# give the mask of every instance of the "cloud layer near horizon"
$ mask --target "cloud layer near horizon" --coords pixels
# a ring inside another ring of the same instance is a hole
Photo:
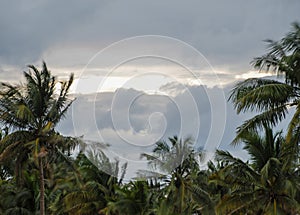
[[[60,124],[59,129],[63,134],[75,136],[79,136],[83,135],[85,139],[110,144],[108,150],[108,154],[112,159],[117,158],[123,162],[129,162],[129,173],[132,176],[137,169],[147,168],[146,162],[140,161],[140,155],[143,153],[150,153],[155,143],[159,140],[165,140],[169,137],[176,135],[183,138],[192,137],[195,142],[194,145],[195,149],[203,149],[213,154],[216,148],[229,149],[238,156],[245,156],[240,147],[234,148],[230,147],[230,143],[234,137],[236,127],[249,115],[237,116],[231,104],[226,102],[230,85],[224,89],[216,87],[212,88],[208,88],[205,86],[185,86],[184,90],[176,84],[172,86],[173,92],[177,90],[177,96],[157,95],[150,95],[143,92],[132,89],[119,89],[114,92],[78,95],[69,112],[66,119]],[[218,96],[224,93],[225,98],[221,99]],[[214,121],[215,116],[220,119]],[[210,134],[213,138],[209,138]]]

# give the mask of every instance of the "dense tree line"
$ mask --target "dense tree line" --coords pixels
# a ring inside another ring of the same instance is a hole
[[[45,63],[40,70],[33,66],[29,66],[29,72],[24,72],[25,80],[24,84],[16,85],[1,83],[0,94],[0,119],[2,126],[0,138],[0,214],[15,215],[21,214],[86,215],[92,214],[113,215],[141,215],[240,214],[300,214],[299,140],[300,128],[300,26],[295,22],[291,31],[279,41],[267,41],[269,45],[267,53],[253,61],[253,67],[283,75],[285,82],[272,79],[252,78],[236,84],[232,91],[229,99],[234,105],[238,113],[246,111],[255,111],[256,115],[237,128],[237,135],[231,144],[243,144],[250,158],[247,162],[235,157],[227,151],[217,150],[215,160],[207,162],[207,168],[201,169],[199,163],[205,152],[194,150],[192,139],[185,139],[175,136],[156,144],[151,154],[140,155],[149,161],[153,171],[141,171],[139,179],[124,183],[123,179],[127,166],[120,167],[117,161],[112,162],[102,153],[94,154],[94,159],[81,151],[75,156],[71,156],[74,149],[82,143],[82,139],[64,136],[55,130],[57,124],[65,115],[72,102],[68,93],[73,80],[73,75],[66,81],[59,81],[52,75]],[[276,131],[276,125],[284,119],[287,114],[292,114],[291,121],[287,124],[286,132]],[[115,174],[108,174],[109,170]]]

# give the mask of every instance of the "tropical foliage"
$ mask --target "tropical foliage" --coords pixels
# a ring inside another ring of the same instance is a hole
[[[64,117],[73,100],[69,97],[69,90],[73,80],[73,74],[65,81],[59,81],[53,76],[44,62],[40,70],[34,66],[29,66],[29,71],[24,73],[25,80],[24,84],[14,85],[1,82],[0,93],[0,120],[2,127],[0,134],[0,214],[15,215],[24,214],[83,215],[180,215],[246,214],[250,215],[265,214],[300,214],[300,187],[299,152],[300,120],[300,25],[294,22],[291,32],[277,42],[268,40],[268,53],[253,60],[254,67],[281,75],[286,80],[254,78],[237,83],[233,89],[229,98],[238,112],[252,111],[256,115],[237,128],[237,134],[232,144],[242,144],[249,157],[248,161],[234,156],[228,151],[217,150],[215,160],[208,162],[206,168],[200,168],[200,162],[206,152],[195,149],[193,139],[174,136],[156,143],[151,153],[142,154],[140,159],[146,159],[152,171],[140,170],[137,179],[124,182],[127,164],[122,165],[116,160],[112,161],[101,151],[80,150],[83,143],[81,138],[63,136],[56,130],[56,126]],[[293,116],[283,131],[276,132],[276,125],[284,120],[289,113]]]
[[[233,102],[238,113],[245,111],[255,111],[259,113],[254,117],[244,122],[238,129],[237,139],[233,142],[236,142],[243,133],[258,128],[262,128],[263,124],[267,124],[270,126],[274,126],[285,118],[288,112],[291,108],[295,109],[293,117],[289,123],[287,141],[291,139],[293,134],[298,132],[300,124],[300,99],[299,101],[300,92],[300,27],[298,23],[294,23],[292,31],[279,41],[267,40],[268,46],[268,50],[267,54],[254,59],[253,63],[255,68],[262,70],[266,70],[275,73],[284,75],[285,82],[271,79],[254,78],[248,79],[239,83],[234,87],[230,96],[230,100]]]

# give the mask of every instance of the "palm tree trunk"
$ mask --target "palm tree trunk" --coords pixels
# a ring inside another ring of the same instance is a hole
[[[42,157],[40,157],[39,160],[39,164],[40,180],[40,215],[45,215],[45,198],[44,194],[45,192],[44,179],[43,164]]]

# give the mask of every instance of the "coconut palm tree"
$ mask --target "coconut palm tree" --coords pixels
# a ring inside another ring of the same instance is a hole
[[[200,159],[201,153],[198,153],[193,147],[191,138],[182,139],[175,136],[168,139],[170,142],[163,141],[157,142],[152,154],[142,154],[142,157],[146,157],[149,161],[149,163],[153,168],[162,172],[161,174],[156,174],[152,175],[152,179],[158,176],[157,180],[161,181],[161,202],[156,211],[157,214],[189,214],[196,213],[194,214],[202,213],[209,208],[211,209],[213,204],[210,197],[209,193],[201,186],[200,181],[204,182],[201,172],[199,168],[198,159]]]
[[[40,214],[45,215],[45,195],[44,173],[45,165],[53,159],[58,151],[70,151],[77,143],[75,138],[66,138],[62,136],[54,130],[56,125],[61,120],[72,103],[68,96],[68,92],[73,80],[73,75],[66,81],[58,82],[54,76],[53,77],[44,62],[42,68],[43,69],[39,70],[34,66],[30,64],[28,72],[24,72],[25,82],[23,85],[13,85],[5,83],[1,83],[0,94],[0,122],[4,124],[10,128],[10,133],[3,138],[0,143],[0,163],[10,161],[14,163],[15,167],[15,176],[20,184],[22,177],[22,170],[24,166],[33,161],[39,170],[40,186]]]
[[[251,78],[236,84],[232,91],[229,99],[233,102],[238,113],[248,111],[255,111],[259,113],[252,118],[246,121],[238,128],[237,137],[232,143],[238,143],[239,136],[243,136],[243,132],[247,132],[247,130],[254,130],[257,128],[262,128],[264,123],[270,126],[274,126],[284,118],[292,106],[295,110],[295,112],[288,128],[287,142],[290,142],[293,134],[299,130],[300,122],[300,39],[300,25],[297,23],[293,23],[291,32],[289,33],[279,41],[267,40],[268,45],[268,52],[264,55],[254,59],[253,63],[254,67],[260,70],[265,70],[279,74],[283,74],[285,78],[285,82],[274,80],[259,78]]]
[[[300,205],[296,198],[296,195],[300,188],[299,171],[297,161],[298,153],[294,154],[295,150],[291,150],[285,142],[285,140],[280,133],[273,134],[269,127],[265,127],[265,136],[261,137],[256,133],[249,133],[241,140],[245,145],[244,149],[247,150],[250,156],[250,162],[245,162],[240,159],[233,156],[228,152],[224,151],[217,151],[217,159],[227,164],[219,172],[211,176],[212,181],[223,186],[227,186],[229,190],[227,194],[223,196],[220,203],[217,208],[218,212],[228,214],[238,214],[242,213],[253,214],[295,214],[300,212]]]
[[[260,70],[270,71],[274,73],[284,75],[285,81],[257,78],[251,78],[236,84],[231,93],[229,100],[233,101],[235,107],[238,113],[248,111],[255,111],[257,114],[252,118],[244,122],[237,130],[237,135],[232,143],[235,144],[243,142],[252,159],[250,164],[233,157],[230,153],[219,151],[218,155],[221,160],[226,161],[228,165],[221,170],[218,178],[225,184],[230,184],[235,190],[228,198],[224,198],[222,206],[233,206],[235,212],[251,208],[253,213],[271,213],[275,214],[281,212],[288,214],[294,214],[299,211],[299,173],[298,169],[299,163],[300,108],[300,25],[297,23],[293,23],[291,32],[278,41],[267,40],[268,46],[268,52],[264,55],[253,60],[254,67]],[[279,134],[273,135],[271,128],[284,119],[291,109],[295,111],[289,123],[286,136],[284,138]],[[260,138],[259,133],[261,129],[265,129],[266,134],[264,138]],[[242,175],[238,177],[238,172]]]
[[[111,211],[111,207],[107,204],[110,202],[112,203],[116,201],[117,197],[116,190],[119,190],[125,173],[127,164],[122,165],[119,169],[119,161],[112,162],[101,152],[89,154],[90,158],[81,152],[73,162],[73,167],[65,166],[61,168],[65,169],[64,174],[57,172],[55,178],[55,188],[52,196],[55,197],[50,206],[51,214],[75,214],[80,215],[101,213],[102,214],[110,214],[106,211]],[[109,174],[107,173],[114,173],[115,174]]]
[[[132,181],[125,185],[116,187],[116,194],[115,199],[111,199],[107,204],[107,207],[100,211],[100,214],[107,215],[121,214],[126,215],[154,215],[154,206],[158,196],[157,193],[153,192],[154,190],[147,181],[141,181]]]

